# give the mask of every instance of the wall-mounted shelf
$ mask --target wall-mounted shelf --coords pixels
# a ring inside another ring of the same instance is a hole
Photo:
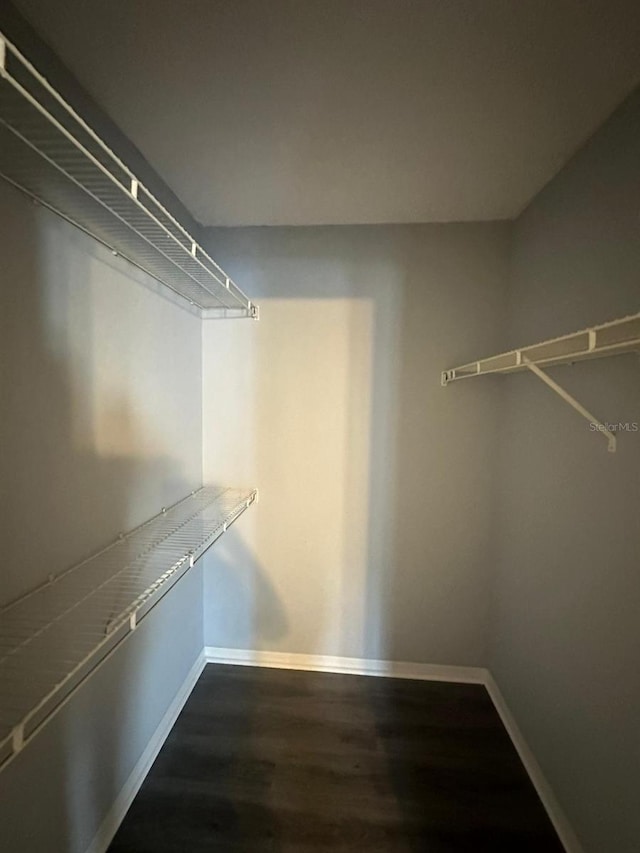
[[[441,383],[444,387],[454,381],[490,374],[501,374],[527,370],[533,373],[558,394],[584,417],[598,426],[598,431],[606,436],[611,453],[616,450],[616,436],[567,392],[546,374],[541,368],[636,351],[640,352],[640,313],[638,313],[570,334],[459,366],[442,372]]]
[[[177,220],[150,192],[14,46],[0,32],[0,175],[43,205],[52,210],[149,274],[210,317],[258,317],[258,309],[242,291]]]
[[[135,630],[140,620],[193,565],[195,560],[256,500],[257,492],[211,486],[202,488],[92,557],[50,580],[46,584],[0,610],[0,765],[11,759],[55,712],[69,695],[100,663],[113,649]]]

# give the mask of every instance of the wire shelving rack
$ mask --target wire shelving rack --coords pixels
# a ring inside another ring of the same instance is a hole
[[[0,31],[0,175],[39,203],[55,212],[181,296],[198,309],[203,317],[215,318],[258,317],[258,308],[179,222],[153,195],[135,175],[8,39]]]
[[[205,486],[83,562],[56,576],[43,585],[0,610],[0,767],[15,756],[116,646],[135,631],[139,622],[213,543],[257,499],[257,491]]]
[[[617,447],[617,437],[615,433],[615,426],[602,422],[545,372],[548,367],[570,364],[580,361],[635,352],[640,354],[640,312],[566,335],[475,361],[443,371],[441,375],[441,385],[446,386],[456,381],[491,374],[505,374],[523,371],[528,371],[537,377],[584,418],[589,421],[593,428],[607,439],[609,452],[615,452]]]

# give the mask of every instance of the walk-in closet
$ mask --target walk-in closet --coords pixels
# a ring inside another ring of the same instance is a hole
[[[65,0],[7,0],[0,8],[0,530],[0,849],[4,853],[483,853],[636,853],[640,848],[640,622],[640,27],[640,6],[630,0],[450,0]]]

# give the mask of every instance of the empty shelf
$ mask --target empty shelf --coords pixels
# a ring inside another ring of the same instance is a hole
[[[138,623],[194,562],[242,513],[256,498],[257,492],[208,486],[199,490],[87,560],[59,575],[0,611],[0,765],[10,759],[55,711],[76,686],[89,675],[108,653],[135,629]]]
[[[258,317],[257,307],[167,210],[157,200],[99,137],[47,82],[18,50],[0,32],[0,175],[42,204],[60,215],[198,307],[205,317]]]
[[[446,385],[453,381],[476,376],[497,373],[508,373],[527,370],[530,364],[541,366],[549,366],[635,351],[640,351],[640,313],[639,313],[574,333],[476,361],[444,371],[441,375],[441,384]]]

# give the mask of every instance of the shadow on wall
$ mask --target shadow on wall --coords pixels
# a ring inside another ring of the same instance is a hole
[[[440,370],[500,347],[507,286],[508,224],[483,225],[225,229],[209,231],[209,243],[214,254],[261,304],[261,323],[244,328],[204,324],[205,477],[227,465],[226,478],[257,483],[262,499],[244,529],[260,572],[242,576],[228,611],[210,604],[205,617],[205,640],[214,646],[463,665],[484,665],[490,565],[490,510],[493,487],[492,459],[498,428],[497,385],[489,379],[480,387],[440,388]],[[272,596],[252,589],[264,589],[268,580],[289,620],[278,635],[269,631]],[[243,378],[233,388],[219,365],[228,365],[228,372]],[[213,591],[218,582],[214,563],[205,580]],[[221,411],[233,413],[233,428],[222,423]]]
[[[121,532],[139,523],[196,487],[192,467],[161,451],[163,443],[150,419],[154,407],[173,409],[172,384],[159,391],[161,380],[144,382],[143,369],[134,367],[135,345],[131,343],[131,324],[145,315],[145,299],[155,299],[127,278],[126,271],[110,268],[107,252],[52,214],[35,206],[10,186],[0,182],[0,239],[2,243],[0,362],[3,413],[0,419],[2,551],[0,607],[109,543]],[[171,683],[163,693],[152,685],[146,669],[156,653],[147,640],[132,638],[97,676],[92,678],[22,754],[0,773],[0,849],[25,853],[84,851],[176,690]],[[143,341],[150,343],[149,330],[141,330]],[[158,346],[166,332],[162,328],[156,334]],[[160,404],[153,394],[168,397]]]
[[[229,648],[242,648],[247,639],[253,636],[259,637],[267,644],[275,644],[288,634],[289,624],[282,602],[268,576],[247,544],[236,523],[216,544],[208,556],[211,583],[204,599],[204,618],[206,623],[217,626],[217,630],[226,637]],[[258,507],[254,506],[251,512],[256,512]]]
[[[193,481],[172,455],[155,452],[162,444],[157,422],[151,421],[149,395],[162,385],[162,377],[144,377],[135,365],[136,351],[151,340],[140,328],[141,344],[132,341],[134,329],[121,298],[134,284],[104,262],[105,251],[48,212],[31,205],[21,194],[3,184],[0,188],[3,244],[2,303],[2,386],[3,416],[1,421],[3,552],[6,561],[0,592],[0,603],[8,602],[113,540],[120,531],[133,527],[189,491]],[[138,299],[128,310],[144,319],[144,307]],[[164,407],[173,406],[171,391],[167,386]]]

